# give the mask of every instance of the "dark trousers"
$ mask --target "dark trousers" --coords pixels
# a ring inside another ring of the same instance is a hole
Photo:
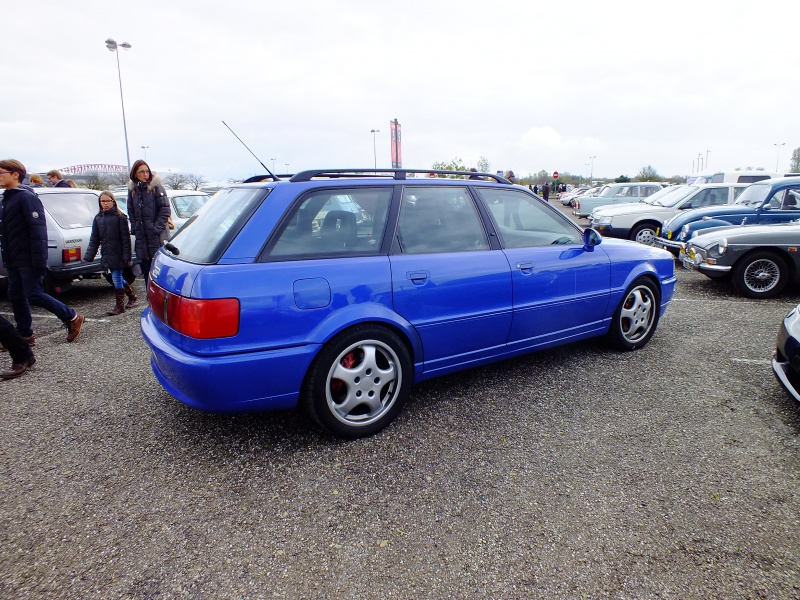
[[[44,293],[43,284],[45,272],[45,268],[21,267],[7,267],[8,291],[8,297],[11,302],[18,332],[23,336],[28,337],[32,335],[32,320],[30,305],[41,307],[57,316],[62,322],[67,322],[74,318],[76,313],[72,308]]]
[[[8,349],[12,359],[12,363],[18,364],[28,361],[33,355],[28,344],[22,337],[11,322],[0,314],[0,343],[7,349]]]

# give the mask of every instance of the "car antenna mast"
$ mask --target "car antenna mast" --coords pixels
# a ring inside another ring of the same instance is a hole
[[[262,166],[274,181],[278,181],[278,179],[266,166],[239,137],[227,124],[223,119],[222,122],[236,138],[256,159]]]

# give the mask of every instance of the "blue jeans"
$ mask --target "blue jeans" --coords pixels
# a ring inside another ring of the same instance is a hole
[[[47,310],[64,322],[68,322],[74,318],[76,313],[73,309],[54,298],[44,293],[43,286],[45,268],[23,267],[7,267],[8,289],[8,296],[12,306],[18,332],[25,337],[33,336],[30,305],[38,306]]]
[[[116,290],[120,290],[124,289],[126,282],[123,276],[123,269],[110,269],[113,284]]]

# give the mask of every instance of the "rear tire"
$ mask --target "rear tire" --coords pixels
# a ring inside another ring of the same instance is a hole
[[[656,284],[649,277],[638,277],[626,291],[613,316],[607,338],[614,347],[621,350],[633,350],[638,349],[646,345],[655,332],[658,324],[660,312],[660,292]]]
[[[778,296],[786,286],[789,274],[786,261],[778,255],[768,251],[756,251],[739,260],[732,270],[731,279],[734,287],[738,293],[746,297],[760,299],[772,298]]]
[[[329,341],[322,349],[312,364],[306,377],[301,395],[301,404],[312,420],[335,436],[352,439],[373,435],[387,426],[398,414],[409,397],[414,373],[409,350],[397,334],[380,326],[363,325],[346,330]]]

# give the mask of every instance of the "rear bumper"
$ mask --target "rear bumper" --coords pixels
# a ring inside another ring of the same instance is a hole
[[[188,353],[178,348],[162,335],[151,311],[147,307],[141,317],[142,335],[152,351],[151,365],[156,378],[168,393],[188,406],[208,412],[229,413],[286,409],[296,407],[305,373],[319,349],[318,344],[283,349],[223,355],[203,356]]]

